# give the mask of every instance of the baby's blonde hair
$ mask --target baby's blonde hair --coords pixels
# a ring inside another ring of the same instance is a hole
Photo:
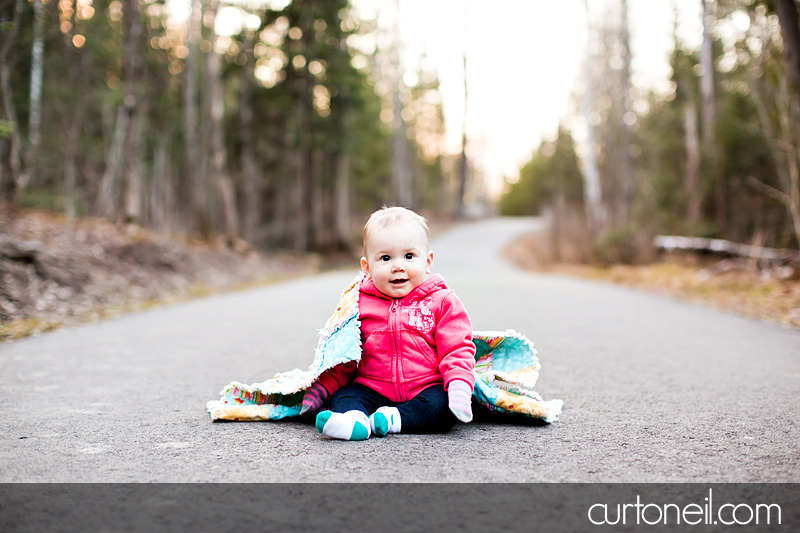
[[[423,230],[426,240],[426,245],[429,235],[429,230],[427,220],[420,215],[409,209],[401,207],[387,207],[385,206],[371,214],[364,226],[363,233],[363,242],[365,257],[366,255],[366,245],[369,234],[375,228],[383,228],[405,223],[417,224]]]

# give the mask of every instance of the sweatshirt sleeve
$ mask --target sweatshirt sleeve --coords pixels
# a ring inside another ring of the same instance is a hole
[[[357,365],[357,361],[351,361],[346,363],[340,364],[326,371],[320,375],[317,381],[320,384],[326,389],[330,396],[337,390],[348,383],[356,371]]]
[[[464,306],[458,297],[452,292],[442,301],[441,314],[436,325],[435,336],[436,347],[439,358],[439,370],[443,377],[445,390],[449,387],[450,382],[456,379],[461,379],[474,388],[475,346],[472,341],[472,327],[470,319]]]

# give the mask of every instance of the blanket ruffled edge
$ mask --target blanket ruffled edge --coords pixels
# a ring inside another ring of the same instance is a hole
[[[253,421],[276,420],[299,415],[304,393],[322,373],[337,365],[352,361],[359,361],[361,356],[361,339],[358,312],[358,289],[364,274],[360,272],[341,294],[337,307],[319,334],[314,360],[307,370],[296,369],[278,373],[266,381],[248,385],[233,380],[220,391],[220,399],[209,401],[206,407],[213,421]],[[472,339],[476,346],[475,385],[472,399],[492,412],[529,417],[542,420],[547,423],[556,422],[562,411],[563,401],[558,399],[544,401],[534,388],[539,375],[540,365],[532,340],[510,329],[503,331],[474,331]]]

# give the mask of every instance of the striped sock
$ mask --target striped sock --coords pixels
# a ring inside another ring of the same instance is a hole
[[[333,438],[343,440],[366,440],[370,435],[370,424],[367,415],[361,411],[353,410],[343,413],[337,413],[327,410],[319,413],[316,418],[316,426],[318,431],[324,435]]]
[[[318,411],[322,406],[324,402],[329,396],[327,389],[318,382],[316,382],[305,391],[302,401],[300,415],[303,415],[309,412],[313,413]]]
[[[455,379],[449,383],[447,392],[448,394],[448,406],[451,411],[461,422],[466,423],[470,422],[473,418],[471,404],[472,387],[466,381],[459,379]]]
[[[377,409],[369,418],[371,430],[377,436],[384,436],[389,433],[400,433],[401,427],[401,420],[399,410],[395,407],[384,406]]]

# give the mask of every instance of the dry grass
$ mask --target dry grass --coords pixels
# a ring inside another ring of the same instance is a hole
[[[633,266],[625,265],[615,265],[604,267],[551,261],[546,238],[540,234],[527,236],[512,244],[506,251],[506,256],[524,268],[537,271],[557,273],[610,282],[680,298],[737,313],[745,316],[778,323],[788,327],[800,328],[800,279],[780,280],[763,274],[751,267],[732,269],[708,278],[701,274],[703,270],[718,260],[713,258],[701,259],[690,256],[665,256],[649,264]]]

